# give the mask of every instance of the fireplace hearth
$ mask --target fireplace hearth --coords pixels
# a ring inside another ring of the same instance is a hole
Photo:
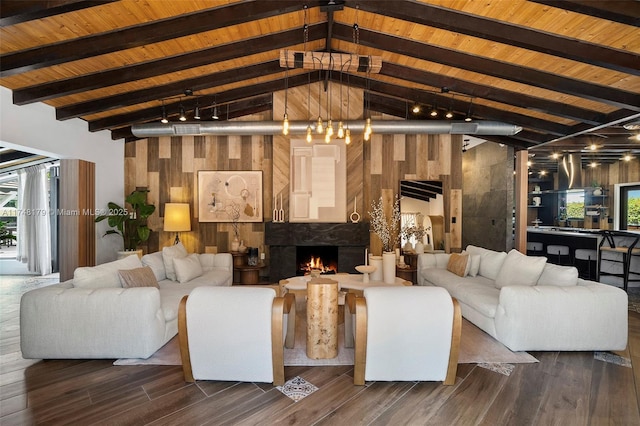
[[[365,248],[369,247],[370,234],[368,222],[352,223],[282,223],[266,222],[265,227],[265,244],[269,246],[269,280],[276,283],[280,280],[302,274],[298,272],[300,260],[297,252],[315,248],[336,250],[334,263],[337,263],[336,272],[357,273],[355,267],[364,263]],[[325,260],[321,253],[323,264]]]
[[[306,275],[310,274],[312,270],[316,270],[321,274],[334,274],[338,272],[338,247],[334,246],[298,246],[296,250],[296,262],[297,266],[296,275]]]

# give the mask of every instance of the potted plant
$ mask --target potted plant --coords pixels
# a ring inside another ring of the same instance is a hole
[[[148,240],[151,231],[147,225],[147,219],[155,212],[155,205],[147,203],[147,196],[148,190],[135,190],[125,198],[125,202],[131,206],[131,208],[122,207],[115,203],[109,202],[106,214],[99,215],[95,219],[95,223],[107,220],[109,226],[113,228],[107,231],[104,235],[115,234],[120,235],[123,239],[125,252],[136,252],[140,244]]]

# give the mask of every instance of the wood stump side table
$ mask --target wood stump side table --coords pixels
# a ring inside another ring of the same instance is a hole
[[[338,282],[334,280],[323,278],[313,278],[307,284],[307,348],[306,346],[307,357],[314,359],[324,359],[335,358],[338,353]]]

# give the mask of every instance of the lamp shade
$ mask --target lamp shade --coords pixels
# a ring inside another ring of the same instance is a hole
[[[176,232],[189,231],[191,230],[190,215],[190,205],[187,203],[165,203],[164,220],[164,231],[169,232]]]

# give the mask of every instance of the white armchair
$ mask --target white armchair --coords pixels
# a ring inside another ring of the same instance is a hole
[[[239,287],[198,287],[180,301],[178,320],[180,347],[185,381],[206,380],[259,382],[272,382],[275,386],[284,384],[283,346],[293,348],[295,329],[295,299],[292,294],[276,298],[276,292],[271,288]]]
[[[348,293],[345,305],[345,346],[355,348],[354,385],[364,385],[366,380],[397,381],[443,381],[445,385],[454,385],[456,377],[462,319],[458,303],[444,288],[432,287],[377,287],[365,289],[363,298]]]

